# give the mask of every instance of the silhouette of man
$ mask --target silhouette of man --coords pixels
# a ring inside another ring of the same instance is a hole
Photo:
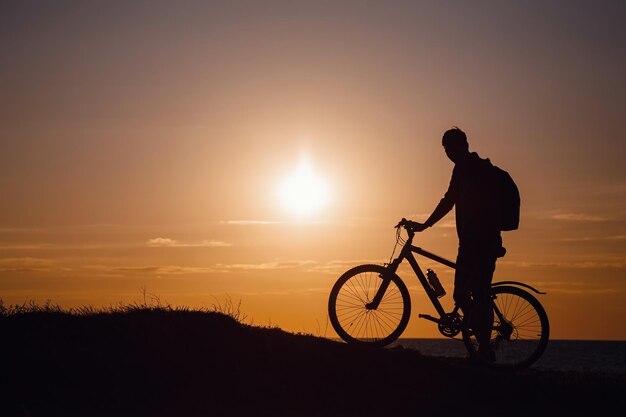
[[[502,246],[501,232],[498,220],[498,210],[494,193],[496,189],[492,165],[488,159],[481,159],[476,152],[470,153],[466,135],[461,129],[455,127],[444,132],[442,142],[446,155],[455,164],[448,190],[425,223],[410,222],[410,227],[415,231],[421,231],[432,226],[447,214],[455,206],[456,225],[459,242],[453,297],[455,302],[466,316],[472,308],[476,307],[470,325],[474,330],[479,346],[479,354],[489,361],[495,360],[495,355],[489,346],[493,313],[488,303],[479,303],[489,295],[497,258],[503,256],[506,251]]]

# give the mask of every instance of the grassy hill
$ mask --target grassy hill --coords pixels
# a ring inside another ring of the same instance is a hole
[[[602,412],[625,405],[626,382],[623,377],[589,374],[528,371],[515,374],[498,373],[477,367],[463,360],[427,357],[414,350],[361,348],[314,336],[293,334],[274,328],[251,326],[237,321],[233,316],[213,311],[197,311],[164,307],[134,306],[98,311],[89,308],[68,312],[55,307],[32,307],[26,308],[0,309],[0,416],[366,416],[449,416],[453,415],[520,416],[568,416]]]

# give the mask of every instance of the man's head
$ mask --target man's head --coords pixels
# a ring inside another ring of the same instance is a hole
[[[462,130],[457,127],[453,127],[445,132],[442,139],[442,144],[449,159],[455,163],[455,164],[464,159],[469,155],[469,148],[466,135]]]

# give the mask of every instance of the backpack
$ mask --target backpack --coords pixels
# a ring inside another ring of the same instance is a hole
[[[500,215],[500,231],[508,231],[517,230],[519,226],[520,214],[520,194],[516,184],[508,172],[494,165],[495,181],[497,189],[496,193],[498,201],[498,208]]]

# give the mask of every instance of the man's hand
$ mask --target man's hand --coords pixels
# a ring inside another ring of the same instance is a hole
[[[412,231],[413,232],[420,232],[428,227],[428,226],[424,225],[426,224],[415,222],[412,220],[408,220],[402,219],[402,221],[397,225],[401,225],[403,226],[408,230]]]
[[[407,228],[415,232],[421,232],[427,228],[427,227],[425,224],[417,222],[411,221],[409,221],[407,225]]]

